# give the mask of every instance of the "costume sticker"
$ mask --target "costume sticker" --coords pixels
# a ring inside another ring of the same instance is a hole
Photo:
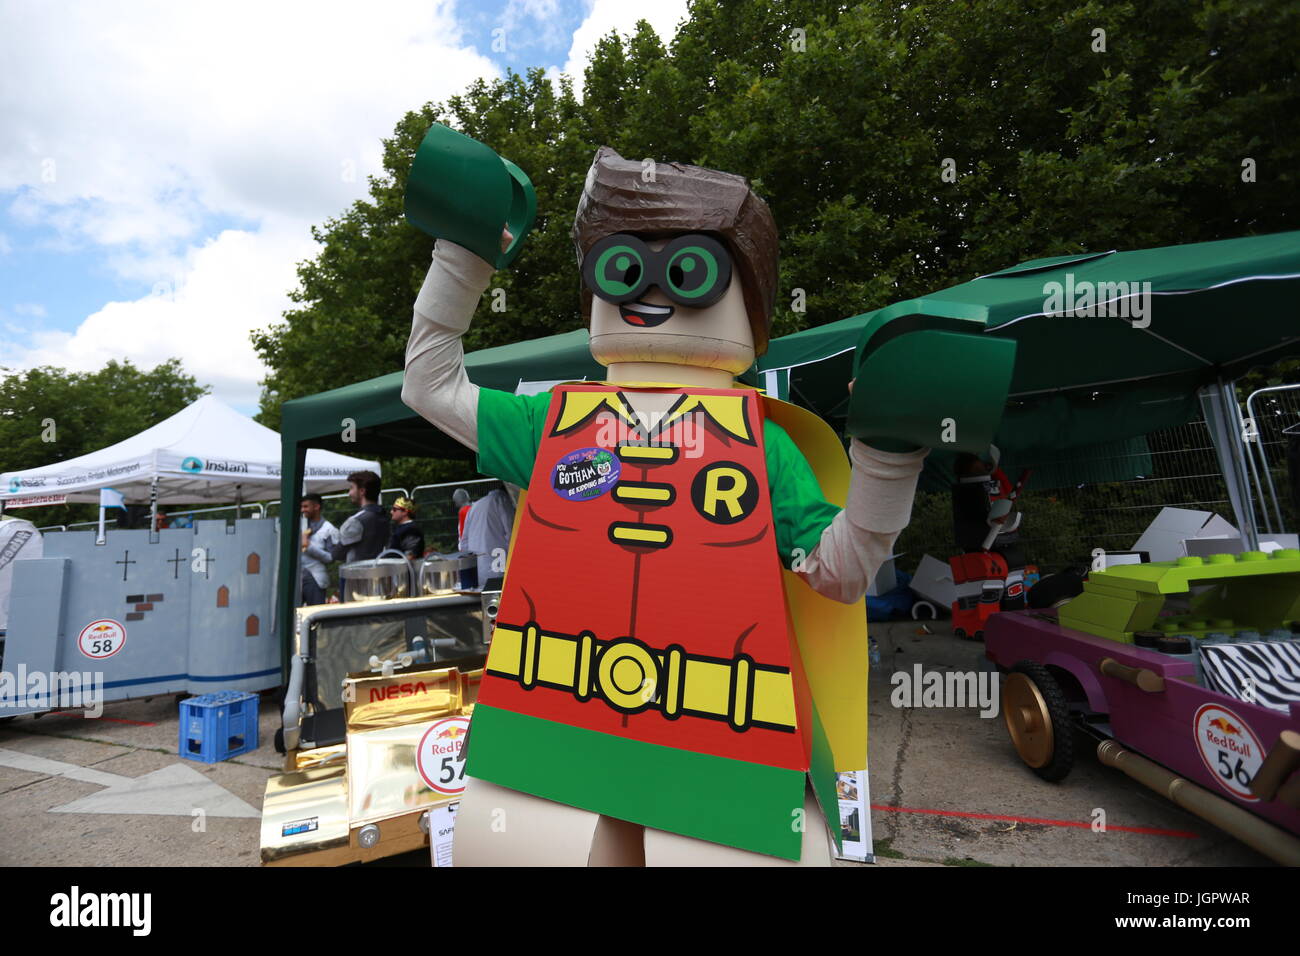
[[[81,653],[88,658],[97,660],[113,656],[123,647],[126,639],[126,632],[124,626],[115,620],[103,619],[88,623],[78,635],[77,645]]]
[[[455,716],[438,720],[430,726],[423,736],[416,750],[417,769],[426,784],[437,793],[445,795],[459,795],[465,789],[465,762],[463,748],[469,725],[469,717]]]
[[[617,457],[607,449],[593,447],[580,449],[564,455],[553,468],[551,474],[552,487],[556,494],[567,501],[585,501],[597,498],[611,490],[618,481],[622,467]]]
[[[1201,757],[1220,785],[1241,800],[1254,802],[1258,799],[1249,790],[1250,784],[1263,762],[1263,748],[1258,737],[1245,721],[1228,708],[1215,704],[1206,704],[1198,709],[1194,718],[1194,732]]]

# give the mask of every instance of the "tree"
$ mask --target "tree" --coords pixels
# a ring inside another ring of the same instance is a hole
[[[128,361],[112,361],[95,373],[79,373],[46,366],[0,376],[0,472],[40,467],[83,455],[123,440],[175,414],[210,390],[185,372],[179,359],[170,359],[145,372]],[[93,505],[68,505],[42,508],[28,513],[44,525],[92,519],[98,511]]]
[[[585,172],[585,148],[573,133],[578,105],[567,81],[556,91],[540,69],[521,77],[515,74],[490,84],[479,81],[444,107],[432,103],[405,115],[384,145],[384,175],[370,178],[370,199],[355,202],[347,212],[312,231],[323,247],[317,258],[298,265],[300,286],[290,297],[302,306],[285,312],[285,321],[253,334],[254,347],[271,371],[265,381],[259,421],[278,429],[280,402],[402,369],[413,303],[428,267],[434,241],[406,223],[402,209],[407,176],[419,143],[433,122],[448,124],[487,144],[528,171],[538,196],[538,219],[522,256],[493,280],[497,295],[484,298],[466,341],[467,351],[565,331],[579,326],[576,274],[566,212],[575,206]],[[502,303],[505,311],[492,311],[493,303]]]
[[[406,115],[385,147],[385,175],[371,181],[371,196],[314,233],[325,246],[316,260],[301,264],[298,308],[254,340],[269,368],[261,420],[277,425],[278,401],[400,369],[412,304],[426,269],[431,242],[404,223],[400,210],[406,172],[424,129],[433,121],[448,122],[518,163],[538,187],[538,226],[515,265],[494,277],[507,309],[496,313],[485,296],[465,343],[468,350],[577,328],[580,284],[568,235],[582,180],[595,148],[606,143],[628,157],[702,164],[746,175],[771,205],[783,238],[776,335],[852,316],[1036,257],[1217,239],[1298,228],[1300,132],[1290,118],[1300,114],[1294,38],[1300,34],[1299,0],[1153,0],[1147,3],[1000,0],[832,3],[809,0],[693,0],[687,19],[668,48],[643,21],[630,35],[603,38],[587,68],[581,103],[566,82],[554,89],[538,70],[472,86],[462,95]]]

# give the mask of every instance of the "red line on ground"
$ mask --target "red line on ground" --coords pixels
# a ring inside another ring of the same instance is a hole
[[[1027,823],[1061,827],[1091,829],[1091,822],[1069,821],[1006,815],[943,810],[906,808],[902,807],[872,804],[871,809],[881,811],[922,814]],[[1104,828],[1108,831],[1115,831],[1196,839],[1200,835],[1192,832],[1145,827],[1108,825]]]
[[[83,719],[94,720],[103,720],[107,721],[138,726],[157,726],[156,722],[138,721],[120,718],[102,717],[91,717],[83,715]]]
[[[80,716],[84,719],[91,720],[101,720],[138,726],[157,726],[157,722],[138,721],[120,718],[104,717],[93,717],[83,714],[78,715],[75,711],[67,710],[54,710],[49,713],[60,715]]]

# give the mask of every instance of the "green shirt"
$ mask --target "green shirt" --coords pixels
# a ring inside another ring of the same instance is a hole
[[[823,530],[841,509],[826,500],[810,465],[786,431],[770,419],[764,419],[764,445],[778,553],[784,566],[789,568],[796,557],[809,555],[818,544]],[[495,389],[480,388],[478,405],[478,468],[480,472],[525,488],[529,485],[552,396],[548,393],[529,395],[515,395]]]

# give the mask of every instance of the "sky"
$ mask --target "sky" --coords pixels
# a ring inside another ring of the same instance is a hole
[[[247,414],[256,410],[264,368],[250,345],[249,332],[279,322],[296,282],[295,265],[318,252],[309,229],[366,195],[366,176],[382,172],[380,143],[406,111],[462,91],[471,81],[538,66],[579,80],[598,39],[614,29],[626,34],[644,17],[667,43],[686,12],[686,0],[373,0],[367,4],[315,0],[156,2],[0,0],[0,366],[15,371],[46,364],[86,372],[126,357],[146,370],[173,356],[219,397]]]

